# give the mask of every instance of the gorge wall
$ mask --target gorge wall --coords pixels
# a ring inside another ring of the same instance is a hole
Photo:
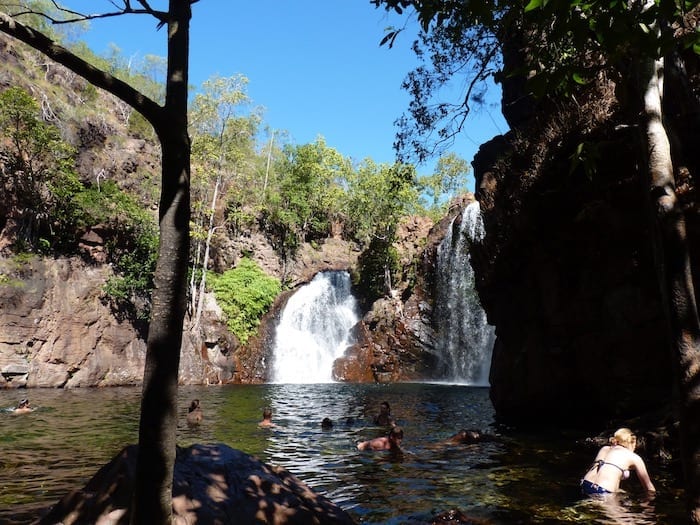
[[[522,96],[519,86],[504,84],[503,109],[512,131],[483,145],[474,160],[477,191],[486,231],[485,241],[471,253],[480,299],[497,334],[491,371],[491,396],[499,417],[507,421],[535,423],[562,421],[572,423],[586,419],[613,421],[668,406],[673,394],[673,362],[668,328],[655,267],[651,230],[654,226],[645,176],[645,143],[636,108],[625,107],[620,100],[621,85],[602,79],[573,104],[537,104]],[[700,224],[693,173],[698,167],[697,97],[689,112],[687,95],[668,87],[666,97],[675,130],[674,159],[683,168],[676,173],[693,257],[697,261]],[[688,56],[694,92],[698,92],[696,56]]]

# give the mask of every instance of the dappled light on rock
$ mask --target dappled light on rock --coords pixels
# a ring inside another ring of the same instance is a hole
[[[325,497],[317,494],[300,480],[283,468],[269,465],[250,455],[222,444],[198,445],[178,449],[173,484],[173,524],[191,525],[260,523],[333,525],[354,523],[348,514]],[[130,445],[122,450],[111,462],[98,471],[83,489],[75,491],[65,497],[38,523],[42,525],[56,524],[71,525],[88,523],[116,525],[129,524],[129,508],[138,446]]]

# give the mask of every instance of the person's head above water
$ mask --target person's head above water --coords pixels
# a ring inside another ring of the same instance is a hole
[[[13,410],[14,414],[19,414],[32,412],[34,410],[27,398],[22,398]]]
[[[623,427],[617,430],[614,434],[609,440],[611,445],[619,445],[629,449],[633,451],[636,447],[637,443],[637,438],[635,434],[628,428]]]
[[[390,442],[393,442],[399,445],[404,436],[402,428],[398,426],[393,426],[389,432],[387,436]]]
[[[380,405],[379,413],[374,417],[374,423],[378,425],[387,426],[392,426],[396,424],[391,414],[391,409],[389,404],[387,401],[383,401]]]

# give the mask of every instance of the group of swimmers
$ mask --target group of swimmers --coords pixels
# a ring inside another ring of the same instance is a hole
[[[597,454],[593,463],[580,482],[582,493],[587,496],[597,496],[619,492],[620,482],[630,477],[632,469],[644,488],[650,492],[655,492],[655,487],[651,481],[644,462],[635,451],[637,439],[629,428],[619,428],[610,440],[610,444],[602,447]],[[373,419],[374,425],[389,427],[386,435],[368,440],[357,442],[356,446],[359,451],[387,451],[402,452],[401,445],[404,435],[403,429],[397,425],[392,415],[389,403],[385,401],[380,404],[379,412]],[[471,444],[492,440],[493,437],[475,430],[462,429],[441,443],[450,445]],[[263,411],[263,419],[258,425],[262,427],[275,426],[272,422],[272,411],[266,407]],[[328,418],[324,418],[320,426],[325,430],[333,429],[333,422]]]
[[[202,423],[204,417],[202,407],[199,399],[194,399],[190,404],[186,418],[188,426],[193,427]],[[272,410],[268,407],[264,407],[262,415],[262,419],[257,425],[261,427],[273,427],[277,426],[272,422]]]
[[[634,471],[642,486],[649,492],[655,492],[655,488],[650,478],[644,461],[636,452],[637,438],[629,428],[620,428],[615,432],[608,445],[603,446],[598,452],[593,463],[586,472],[580,483],[582,494],[589,496],[598,496],[619,492],[620,483],[630,477],[630,472]],[[372,439],[356,442],[357,449],[361,451],[402,451],[401,445],[404,435],[402,428],[397,425],[392,415],[389,403],[385,401],[381,403],[379,413],[372,419],[377,426],[390,427],[386,435]],[[471,444],[487,440],[491,437],[474,430],[463,429],[443,442],[445,444]],[[199,425],[203,419],[203,413],[199,399],[194,399],[189,406],[186,418],[189,426]],[[277,426],[272,421],[272,409],[266,406],[262,413],[262,420],[258,423],[258,427],[267,428]],[[22,398],[11,412],[18,414],[30,413],[34,410],[27,398]],[[333,421],[326,417],[321,423],[322,429],[329,430],[333,428]]]
[[[401,445],[404,435],[403,429],[397,425],[392,415],[389,403],[385,401],[380,404],[380,411],[373,419],[374,423],[379,426],[388,426],[389,429],[386,435],[369,440],[357,442],[357,450],[373,450],[377,451],[386,450],[398,452],[402,452]],[[445,445],[456,444],[470,444],[485,441],[490,439],[490,437],[478,431],[474,430],[461,429],[461,430],[441,443]]]
[[[621,481],[628,479],[633,470],[642,485],[649,492],[655,492],[655,488],[650,478],[644,461],[636,452],[637,438],[629,428],[619,428],[610,439],[610,444],[600,448],[592,464],[585,474],[580,483],[582,494],[593,497],[598,497],[613,494],[619,491]],[[375,425],[389,427],[387,434],[373,439],[357,442],[356,446],[359,451],[385,451],[402,452],[401,445],[404,435],[402,428],[397,425],[392,415],[389,403],[385,401],[380,404],[380,411],[373,419]],[[471,444],[487,440],[491,437],[477,431],[462,429],[442,443],[447,444]],[[199,399],[194,399],[189,406],[186,418],[189,426],[199,425],[203,419],[203,413]],[[272,409],[266,406],[262,413],[262,419],[257,425],[263,429],[277,426],[272,421]],[[34,410],[28,398],[22,398],[11,412],[15,414],[25,414]],[[321,423],[322,429],[330,431],[333,427],[332,419],[325,417]]]

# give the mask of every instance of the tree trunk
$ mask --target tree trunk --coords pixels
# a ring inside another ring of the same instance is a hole
[[[200,322],[202,313],[205,294],[206,280],[206,274],[208,267],[210,248],[213,235],[216,230],[214,223],[219,187],[221,183],[221,167],[219,167],[219,173],[217,176],[211,205],[210,214],[202,266],[202,275],[200,281],[193,326],[198,329]]]
[[[162,146],[162,183],[159,218],[160,232],[159,252],[154,281],[152,316],[149,329],[143,387],[139,436],[140,452],[136,472],[136,485],[133,500],[131,523],[139,525],[170,524],[172,513],[172,478],[174,467],[177,418],[177,383],[183,324],[186,307],[187,268],[189,245],[190,191],[190,143],[187,132],[187,94],[190,8],[191,0],[170,0],[167,16],[168,28],[168,71],[165,106],[162,107],[126,83],[91,65],[39,32],[26,26],[0,11],[0,30],[22,41],[83,77],[91,83],[113,94],[137,110],[154,126]]]
[[[661,287],[668,313],[680,397],[679,402],[681,453],[686,482],[686,493],[691,523],[700,524],[700,325],[695,297],[686,232],[685,217],[677,199],[670,144],[662,117],[663,83],[663,60],[648,60],[643,66],[642,83],[651,201],[660,239],[656,244]]]
[[[189,240],[190,199],[190,145],[187,122],[187,107],[190,0],[170,0],[168,27],[168,62],[165,106],[162,117],[155,127],[162,145],[162,175],[159,219],[160,229],[159,253],[154,278],[153,304],[147,344],[147,351],[144,375],[139,432],[139,455],[136,468],[136,481],[133,498],[131,523],[135,525],[170,524],[172,515],[172,485],[176,447],[178,375],[186,299]]]

